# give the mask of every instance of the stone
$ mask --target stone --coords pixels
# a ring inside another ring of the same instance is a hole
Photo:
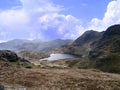
[[[0,90],[4,90],[4,85],[0,84]]]

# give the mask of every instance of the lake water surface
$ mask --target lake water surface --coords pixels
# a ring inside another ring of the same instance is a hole
[[[49,61],[56,60],[64,59],[71,58],[77,58],[77,56],[69,54],[62,54],[56,53],[58,54],[50,54],[50,57],[41,59],[39,60],[51,60]]]

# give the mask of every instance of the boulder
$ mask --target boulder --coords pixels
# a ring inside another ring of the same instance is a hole
[[[0,84],[0,90],[4,90],[4,85]]]
[[[0,50],[0,60],[8,61],[13,62],[19,61],[17,60],[19,59],[16,53],[9,50]]]

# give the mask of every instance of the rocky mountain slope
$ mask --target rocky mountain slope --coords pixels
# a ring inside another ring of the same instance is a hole
[[[75,40],[71,46],[74,48],[72,48],[74,52],[73,53],[80,55],[83,57],[86,57],[91,49],[91,44],[96,41],[100,39],[104,32],[99,32],[91,30],[84,33],[84,34]]]
[[[91,51],[96,51],[94,50],[98,51],[96,50],[100,51],[100,50],[104,52],[105,54],[105,52],[108,53],[106,52],[115,53],[120,53],[120,25],[112,25],[114,26],[110,26],[105,32],[101,38],[101,39],[96,42],[93,43],[92,48],[93,50]]]
[[[103,32],[89,31],[86,32],[72,43],[73,44],[63,46],[60,48],[55,49],[55,52],[67,53],[74,54],[80,56],[80,60],[84,61],[82,63],[84,64],[79,64],[83,66],[81,67],[84,67],[84,65],[90,64],[86,67],[90,68],[90,67],[99,69],[103,71],[118,73],[120,73],[120,25],[118,24],[119,25],[115,25],[108,27],[108,29]]]
[[[90,51],[89,56],[90,60],[94,60],[96,61],[95,64],[96,62],[96,67],[99,68],[104,71],[112,72],[116,72],[120,73],[120,25],[115,25],[111,26],[106,30],[101,39],[96,42],[94,42],[92,46],[92,50]]]
[[[78,38],[72,43],[68,45],[65,45],[61,47],[54,50],[54,52],[68,53],[71,54],[77,55],[81,57],[87,57],[89,53],[89,52],[91,49],[91,44],[96,41],[100,39],[102,36],[104,32],[99,32],[91,30],[86,32],[84,34]]]

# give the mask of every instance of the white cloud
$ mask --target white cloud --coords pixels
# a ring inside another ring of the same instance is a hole
[[[86,31],[86,30],[91,29],[100,31],[104,30],[109,26],[113,24],[120,23],[120,0],[116,0],[112,1],[108,4],[107,9],[103,18],[101,19],[97,18],[93,18],[89,24],[85,27],[82,26],[81,20],[71,15],[66,15],[59,13],[64,9],[62,6],[56,5],[48,0],[20,0],[22,5],[17,8],[14,7],[11,9],[3,11],[0,11],[0,32],[4,32],[4,34],[1,33],[0,36],[4,36],[4,38],[0,38],[1,39],[8,39],[19,38],[34,39],[38,39],[38,38],[42,39],[46,39],[65,38],[74,39],[76,38]]]
[[[41,30],[46,31],[50,32],[48,30],[52,29],[51,33],[55,33],[60,35],[57,35],[62,37],[60,38],[71,38],[71,39],[79,37],[78,36],[78,34],[76,35],[75,36],[76,32],[76,28],[75,28],[79,23],[80,25],[80,20],[76,18],[71,15],[64,15],[56,13],[51,13],[53,14],[46,14],[42,16],[39,18],[39,22],[41,25],[43,29]],[[66,36],[70,35],[69,36],[69,37]]]
[[[62,10],[62,7],[54,4],[48,0],[20,0],[22,3],[24,9],[33,13],[34,12],[48,13],[48,12],[52,13],[50,12],[58,12]]]
[[[103,18],[102,19],[94,18],[92,19],[90,24],[88,28],[88,29],[92,29],[100,31],[104,30],[111,25],[115,24],[119,24],[120,22],[120,0],[114,0],[112,1],[108,4],[107,9],[105,13]]]
[[[104,17],[103,20],[104,24],[107,25],[116,23],[120,23],[120,0],[117,0],[110,2],[107,8],[107,12],[106,12]]]
[[[29,20],[27,14],[22,10],[6,10],[8,11],[4,11],[0,13],[0,26],[6,27],[9,28],[9,29],[17,26],[18,29],[18,26],[24,26],[27,22],[28,24]]]
[[[85,7],[89,4],[86,3],[81,3],[81,6]]]
[[[59,6],[54,4],[48,0],[20,0],[22,4],[22,6],[18,8],[15,8],[15,7],[9,10],[1,11],[0,14],[0,27],[1,27],[0,31],[2,32],[3,30],[7,32],[9,32],[8,33],[7,39],[14,39],[11,37],[15,36],[16,38],[23,38],[34,39],[41,38],[39,39],[44,39],[53,38],[51,39],[58,38],[72,38],[72,39],[77,37],[79,36],[75,35],[76,33],[76,26],[80,25],[80,20],[71,15],[66,15],[60,14],[60,11],[64,9],[62,6]],[[21,34],[21,37],[20,36]]]
[[[6,39],[8,36],[8,32],[5,31],[1,31],[0,34],[1,41],[0,39],[1,43],[2,41],[6,41]]]
[[[0,43],[6,42],[8,41],[0,40]]]

